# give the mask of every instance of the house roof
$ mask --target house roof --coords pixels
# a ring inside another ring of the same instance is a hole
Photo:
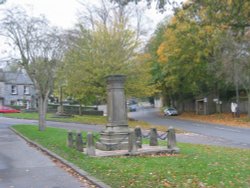
[[[4,72],[3,77],[3,81],[9,84],[18,84],[16,85],[23,84],[21,85],[29,84],[33,84],[31,80],[28,75],[22,72]],[[1,81],[1,77],[0,75],[0,79]]]

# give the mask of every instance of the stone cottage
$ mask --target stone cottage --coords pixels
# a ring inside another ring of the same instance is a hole
[[[11,105],[20,106],[27,109],[32,108],[34,108],[36,103],[35,91],[34,86],[31,80],[27,74],[23,72],[19,71],[20,72],[7,72],[2,70],[4,69],[0,69],[0,105],[11,106]]]

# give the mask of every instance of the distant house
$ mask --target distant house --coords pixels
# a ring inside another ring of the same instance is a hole
[[[9,105],[21,106],[28,109],[30,108],[34,108],[36,103],[35,96],[35,91],[34,86],[31,80],[28,75],[22,72],[6,72],[1,69],[0,70],[0,105],[11,106]]]

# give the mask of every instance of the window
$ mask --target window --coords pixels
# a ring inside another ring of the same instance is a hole
[[[3,86],[0,82],[0,96],[1,96],[5,95],[3,94],[4,90],[4,84]]]
[[[11,104],[12,106],[17,104],[17,102],[13,100],[11,100],[10,102],[10,106]]]
[[[13,85],[11,87],[11,94],[13,94],[13,95],[17,94],[17,86]]]
[[[17,106],[24,106],[23,100],[22,99],[18,99],[17,102]]]
[[[24,94],[26,95],[30,94],[29,91],[29,87],[28,86],[24,86]]]
[[[30,109],[31,105],[30,101],[27,100],[26,103],[26,109]]]

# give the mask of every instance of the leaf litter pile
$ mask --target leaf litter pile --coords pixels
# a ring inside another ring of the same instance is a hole
[[[239,118],[235,117],[233,117],[231,113],[225,113],[206,115],[198,115],[194,113],[189,113],[185,112],[178,116],[177,117],[177,118],[182,119],[204,122],[219,124],[225,125],[242,127],[246,127],[250,128],[250,118],[247,117],[247,114],[241,114]]]

